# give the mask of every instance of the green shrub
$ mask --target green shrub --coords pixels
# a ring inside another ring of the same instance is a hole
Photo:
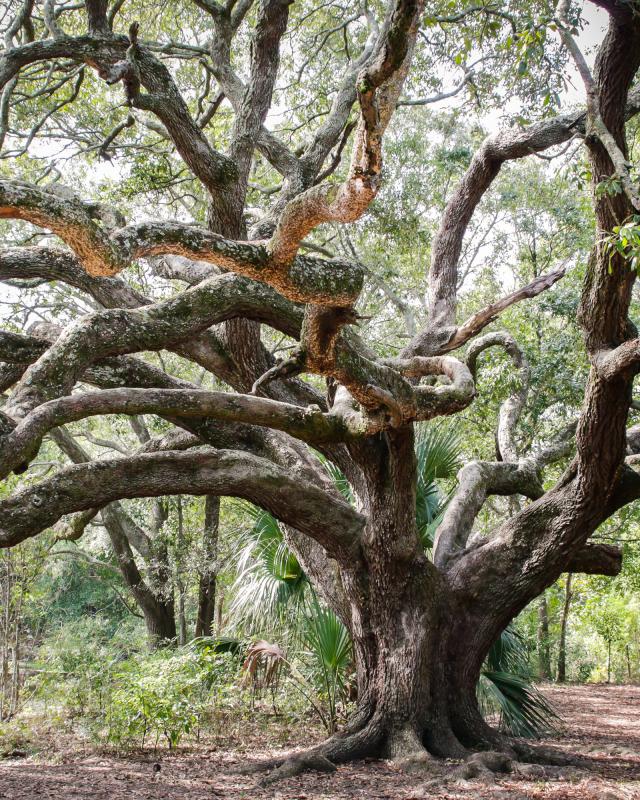
[[[80,719],[90,738],[119,746],[143,746],[147,743],[157,744],[162,740],[171,748],[177,745],[186,734],[199,733],[204,716],[234,701],[241,691],[237,685],[240,657],[238,649],[225,640],[199,639],[182,648],[147,652],[136,631],[121,629],[113,639],[107,625],[95,619],[74,621],[61,628],[42,645],[37,666],[40,670],[30,682],[35,699],[44,703],[49,721],[68,723]]]
[[[165,650],[132,659],[122,664],[114,679],[106,721],[106,737],[109,742],[120,745],[136,743],[142,746],[148,741],[165,740],[169,748],[177,746],[185,735],[199,732],[203,718],[214,705],[219,704],[231,687],[237,670],[237,659],[232,653],[215,651],[215,646],[197,647],[193,645],[176,651]]]

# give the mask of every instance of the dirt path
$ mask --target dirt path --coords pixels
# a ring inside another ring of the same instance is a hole
[[[311,773],[279,783],[269,788],[259,788],[254,778],[231,774],[230,768],[242,762],[267,757],[275,752],[263,749],[260,737],[255,735],[234,751],[203,746],[170,754],[145,754],[124,758],[95,753],[52,749],[33,757],[0,762],[0,799],[5,800],[185,800],[251,800],[271,798],[285,800],[417,800],[427,797],[436,800],[587,800],[640,800],[640,687],[582,687],[546,687],[545,691],[566,723],[563,736],[548,743],[587,757],[592,765],[589,772],[568,772],[560,778],[545,780],[515,775],[501,776],[492,784],[448,779],[454,767],[443,767],[440,777],[402,772],[388,762],[362,762],[341,767],[331,775]]]

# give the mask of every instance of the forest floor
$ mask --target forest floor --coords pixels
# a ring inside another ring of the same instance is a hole
[[[443,762],[433,774],[409,774],[387,761],[367,761],[341,766],[332,774],[309,773],[261,788],[255,776],[242,776],[232,771],[241,764],[275,756],[277,743],[293,746],[296,734],[304,735],[306,745],[320,737],[320,731],[300,727],[277,730],[277,721],[264,728],[247,726],[229,728],[212,741],[171,751],[152,750],[119,756],[81,741],[80,737],[55,735],[53,731],[35,752],[6,754],[0,765],[0,799],[5,800],[213,800],[224,798],[231,800],[404,800],[499,800],[640,800],[640,687],[591,685],[542,688],[563,720],[562,735],[546,742],[588,759],[590,770],[567,770],[535,780],[526,775],[497,775],[495,782],[465,781],[452,776],[456,765]]]

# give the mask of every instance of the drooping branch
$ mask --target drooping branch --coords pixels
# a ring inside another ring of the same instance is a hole
[[[104,307],[109,308],[116,307],[133,308],[148,304],[149,300],[122,280],[118,278],[92,275],[87,272],[73,252],[64,249],[47,246],[24,246],[22,247],[7,247],[0,250],[0,280],[19,280],[42,279],[46,281],[60,281],[77,288],[88,294]]]
[[[242,306],[244,286],[238,286],[235,275],[221,275],[204,282],[165,302],[136,309],[116,309],[93,314],[70,326],[37,364],[30,368],[6,409],[7,413],[22,416],[21,408],[25,411],[33,408],[45,399],[49,399],[69,393],[76,380],[89,364],[104,357],[144,350],[157,350],[174,344],[188,341],[194,334],[206,330],[211,324],[237,315]]]
[[[60,281],[86,292],[106,309],[126,308],[134,309],[154,303],[119,277],[90,276],[83,268],[73,254],[62,249],[45,246],[27,247],[11,247],[0,250],[0,280],[42,279],[48,281]],[[301,309],[264,284],[256,283],[239,275],[226,275],[223,282],[229,287],[223,291],[235,294],[237,302],[235,312],[228,304],[213,324],[238,316],[266,323],[271,327],[295,338],[299,337],[303,313]],[[205,273],[206,262],[193,262],[185,259],[185,267],[179,276],[193,285],[202,284],[205,279],[220,277],[219,273],[209,267],[209,272]],[[166,277],[177,277],[173,272]]]
[[[428,281],[428,325],[415,338],[406,349],[406,353],[428,355],[442,351],[457,331],[455,321],[457,302],[458,265],[465,233],[475,210],[507,161],[526,157],[564,143],[576,135],[585,136],[586,110],[578,110],[535,123],[522,130],[500,132],[489,136],[475,154],[468,169],[447,203],[432,249]],[[629,95],[624,111],[625,118],[629,119],[640,111],[640,86]]]
[[[82,373],[81,379],[104,390],[126,387],[145,389],[169,389],[175,391],[199,391],[199,387],[184,380],[176,378],[138,358],[130,357],[111,357],[94,363]],[[168,415],[166,420],[194,434],[185,446],[193,446],[200,441],[222,448],[239,447],[261,454],[265,438],[259,434],[260,429],[245,424],[241,425],[224,424],[210,417]],[[16,365],[19,369],[26,369],[21,359],[36,360],[48,347],[50,342],[37,338],[4,333],[0,335],[0,360],[19,359]],[[162,449],[179,449],[172,439],[171,445]],[[156,442],[152,449],[157,450],[159,446]],[[5,433],[9,433],[10,424]]]
[[[499,417],[496,438],[499,458],[505,461],[516,462],[518,458],[518,450],[515,439],[515,430],[527,398],[529,387],[530,370],[526,357],[514,338],[506,330],[488,334],[472,342],[467,353],[467,365],[471,373],[475,378],[477,358],[485,350],[491,347],[498,346],[503,347],[511,359],[518,372],[518,384],[500,407]]]
[[[64,469],[51,478],[29,487],[0,502],[0,547],[10,547],[44,530],[62,516],[93,507],[100,507],[122,498],[161,496],[172,494],[215,494],[244,498],[266,509],[279,519],[315,539],[339,562],[352,566],[358,557],[360,533],[364,523],[364,518],[345,502],[333,498],[315,486],[290,477],[288,472],[266,459],[237,451],[198,448],[183,452],[166,452],[145,454],[126,459],[106,460]]]
[[[519,463],[474,461],[464,466],[458,474],[458,487],[446,510],[442,521],[437,530],[434,542],[434,564],[441,568],[446,568],[452,560],[463,553],[477,517],[489,495],[503,495],[507,496],[519,494],[534,499],[541,497],[544,491],[542,485],[539,471],[531,461],[523,461]]]

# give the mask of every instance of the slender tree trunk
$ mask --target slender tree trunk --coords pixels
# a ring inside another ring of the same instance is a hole
[[[541,681],[547,681],[551,679],[550,644],[549,637],[549,629],[548,606],[545,592],[539,599],[538,610],[537,644],[538,664],[538,676]]]
[[[566,680],[566,641],[568,620],[572,595],[571,587],[572,581],[572,573],[567,574],[565,589],[565,599],[561,622],[558,657],[557,682],[563,684]]]
[[[218,545],[218,537],[220,502],[218,497],[207,496],[205,502],[205,517],[203,535],[203,562],[199,577],[198,606],[198,613],[195,630],[195,637],[211,636],[215,611]]]
[[[625,649],[627,665],[628,681],[630,684],[631,682],[631,668],[630,651],[630,647],[629,643],[627,643]]]
[[[608,639],[607,642],[608,648],[607,671],[607,684],[610,684],[611,680],[611,639]]]
[[[221,587],[216,599],[215,618],[215,631],[216,635],[219,635],[222,629],[223,625],[223,614],[224,602],[225,594],[224,587]]]
[[[107,506],[100,512],[110,538],[111,544],[123,577],[143,615],[151,648],[155,648],[161,643],[175,641],[176,632],[173,591],[166,592],[166,580],[161,587],[156,586],[152,589],[144,580],[139,570],[133,553],[117,513],[113,508]],[[153,573],[156,578],[166,572],[166,565],[156,551],[154,558]]]
[[[184,532],[184,527],[182,498],[178,497],[177,503],[178,513],[178,531],[176,553],[176,584],[178,591],[178,644],[183,647],[187,642],[188,638],[186,616],[186,587],[183,574]]]
[[[11,692],[10,715],[13,716],[18,710],[20,691],[20,664],[19,666],[21,639],[20,637],[21,631],[21,622],[22,608],[24,597],[24,587],[21,581],[14,617],[13,659],[12,670],[12,683]]]

